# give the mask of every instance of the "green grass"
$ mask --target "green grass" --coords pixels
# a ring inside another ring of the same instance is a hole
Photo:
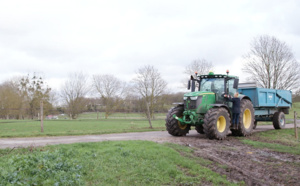
[[[300,102],[296,102],[294,103],[293,103],[292,107],[289,111],[289,114],[287,115],[286,116],[287,119],[294,119],[294,111],[298,112],[297,113],[298,118],[297,116],[298,120],[300,117]],[[291,121],[290,123],[292,123]]]
[[[118,141],[116,142],[108,142],[86,143],[63,145],[50,146],[33,149],[17,149],[13,151],[6,150],[0,150],[0,185],[15,185],[19,184],[28,185],[202,185],[236,185],[227,180],[225,176],[212,171],[201,164],[201,163],[209,161],[193,156],[193,152],[190,148],[172,144],[158,144],[153,142],[139,141]],[[237,183],[240,185],[244,183]]]
[[[44,133],[41,132],[41,125],[40,121],[24,120],[0,120],[0,137],[23,137],[46,136],[53,136],[76,135],[104,134],[111,133],[141,132],[150,131],[165,130],[165,121],[161,119],[159,120],[153,120],[152,123],[153,129],[149,129],[149,124],[147,120],[125,119],[103,119],[99,120],[45,120],[43,126],[44,124]]]
[[[288,153],[293,154],[300,155],[300,142],[295,138],[294,133],[294,129],[283,129],[281,130],[272,130],[264,132],[256,133],[250,138],[248,139],[242,139],[241,141],[246,144],[253,146],[257,148],[266,148],[270,149],[274,151]]]
[[[112,114],[107,118],[110,119],[146,119],[145,115],[142,113],[123,113],[117,112]],[[87,112],[79,115],[77,119],[97,119],[97,112]],[[165,119],[166,115],[166,113],[157,113],[154,115],[155,119]],[[105,112],[99,112],[98,115],[98,119],[105,119]],[[66,119],[70,118],[66,115],[59,115],[59,119],[63,119],[68,118]]]

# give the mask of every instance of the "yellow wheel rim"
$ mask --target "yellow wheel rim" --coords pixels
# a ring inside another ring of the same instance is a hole
[[[226,120],[224,116],[220,116],[217,121],[217,130],[220,132],[224,132],[226,127]]]
[[[178,121],[178,125],[180,129],[184,130],[187,126],[186,124],[184,125],[182,125],[180,121]]]
[[[252,117],[251,112],[249,109],[246,109],[243,114],[243,120],[244,128],[246,129],[250,128],[251,124]]]

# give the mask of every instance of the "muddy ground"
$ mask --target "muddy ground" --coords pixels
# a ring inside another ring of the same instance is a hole
[[[292,186],[300,185],[300,156],[283,153],[274,152],[267,149],[257,149],[242,143],[235,137],[229,135],[224,141],[210,140],[204,138],[206,137],[200,135],[195,138],[183,137],[185,138],[173,138],[173,140],[169,140],[169,142],[185,145],[195,149],[194,154],[196,156],[211,160],[213,164],[208,167],[221,174],[225,174],[229,180],[236,182],[243,181],[248,185],[294,185]]]
[[[187,136],[183,137],[174,137],[170,135],[165,131],[151,132],[133,133],[98,135],[78,136],[45,137],[33,138],[0,138],[0,148],[10,148],[36,146],[41,146],[53,144],[85,142],[107,141],[122,140],[148,140],[160,143],[167,142],[175,143],[188,146],[194,149],[194,155],[206,159],[211,160],[213,163],[207,166],[218,173],[227,175],[228,179],[234,182],[244,181],[248,185],[287,185],[300,186],[300,156],[284,153],[274,152],[267,149],[257,149],[241,143],[237,138],[229,135],[225,140],[209,140],[203,135],[191,130]],[[273,130],[273,126],[259,126],[255,131]],[[255,136],[246,137],[255,140]]]

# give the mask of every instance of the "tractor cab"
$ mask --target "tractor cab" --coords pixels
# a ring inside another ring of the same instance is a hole
[[[215,95],[215,103],[218,104],[225,104],[229,103],[224,100],[224,94],[230,95],[233,96],[235,92],[237,92],[239,78],[235,76],[230,76],[228,75],[229,71],[227,71],[227,75],[217,74],[213,74],[215,73],[211,72],[210,71],[208,75],[197,75],[197,73],[196,72],[196,77],[195,79],[192,75],[191,78],[188,82],[188,89],[191,89],[191,92],[200,92],[204,93],[205,92],[209,93],[214,93]]]

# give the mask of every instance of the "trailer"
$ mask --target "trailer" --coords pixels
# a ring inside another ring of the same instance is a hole
[[[288,90],[283,90],[271,89],[261,88],[257,87],[256,83],[240,83],[238,89],[239,93],[243,95],[248,97],[251,101],[253,105],[255,118],[254,127],[255,129],[258,121],[269,121],[273,122],[274,129],[281,129],[285,127],[285,114],[289,114],[289,110],[292,106],[292,92]]]

